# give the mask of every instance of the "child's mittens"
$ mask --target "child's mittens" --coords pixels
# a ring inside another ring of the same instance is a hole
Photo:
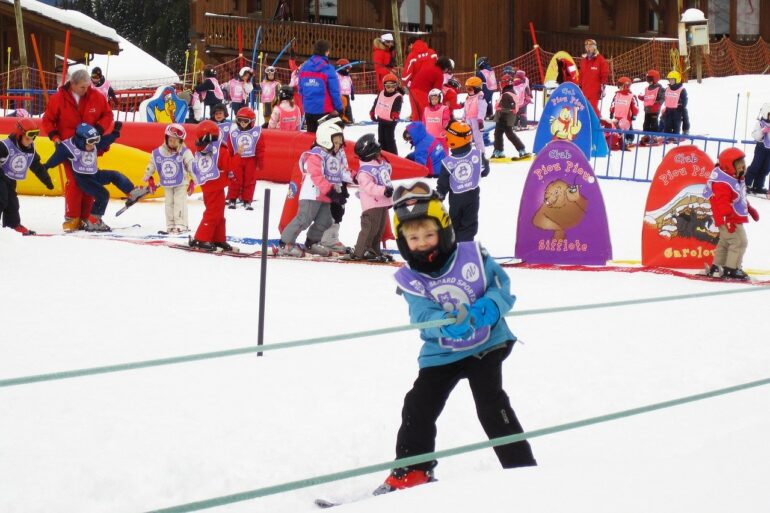
[[[193,194],[195,187],[195,182],[192,180],[190,180],[188,184],[187,191],[187,195],[190,196]]]
[[[770,133],[770,125],[769,125],[762,127],[762,132],[765,133],[765,134]]]
[[[484,128],[484,120],[482,119],[478,119],[477,122],[479,130]]]
[[[400,113],[398,112],[392,112],[391,115],[391,119],[394,121],[398,121],[400,118]]]
[[[755,222],[759,221],[760,216],[759,215],[758,211],[751,205],[747,205],[748,211],[748,212],[751,217]]]
[[[470,322],[472,318],[465,305],[460,305],[457,310],[450,312],[445,315],[445,318],[454,318],[456,323],[441,327],[441,333],[444,337],[457,340],[470,338],[474,334],[474,329]]]
[[[480,328],[486,326],[492,326],[497,323],[500,318],[500,313],[499,309],[494,301],[486,297],[482,297],[469,306],[469,315],[472,319],[472,325],[476,328]]]
[[[386,198],[390,198],[392,197],[394,192],[394,188],[391,186],[385,186],[384,192],[383,193]]]
[[[377,119],[375,115],[374,111],[370,111],[370,119],[373,121],[377,121]]]
[[[147,181],[147,187],[150,195],[156,192],[157,188],[153,177],[150,177]]]

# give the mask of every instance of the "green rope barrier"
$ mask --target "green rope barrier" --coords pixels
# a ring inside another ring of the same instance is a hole
[[[487,441],[479,442],[424,454],[313,477],[209,499],[151,511],[153,513],[178,513],[196,511],[261,497],[285,492],[381,471],[412,465],[432,460],[456,455],[575,429],[668,408],[770,384],[770,378],[764,379],[648,405],[553,426],[513,435],[496,438]]]
[[[442,319],[440,320],[375,329],[271,344],[244,347],[225,350],[118,364],[11,378],[0,380],[0,388],[43,382],[146,368],[232,356],[326,343],[336,341],[375,336],[411,330],[445,326],[453,323],[453,319]],[[770,288],[737,289],[635,299],[618,301],[536,309],[509,312],[504,317],[515,317],[627,306],[649,303],[664,302],[766,291]]]

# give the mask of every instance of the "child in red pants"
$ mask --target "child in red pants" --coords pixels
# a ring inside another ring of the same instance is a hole
[[[261,166],[264,153],[264,142],[260,139],[261,127],[255,125],[256,115],[250,107],[243,107],[237,111],[236,120],[229,133],[228,145],[231,156],[239,153],[240,157],[238,164],[232,166],[234,177],[233,183],[229,186],[227,196],[227,207],[235,210],[237,201],[241,201],[246,210],[253,210],[252,204],[256,183],[258,170]]]
[[[226,242],[225,197],[224,189],[232,183],[232,166],[239,164],[237,155],[231,156],[230,152],[220,135],[219,127],[212,120],[205,120],[196,127],[196,152],[192,165],[194,179],[201,187],[205,208],[202,219],[193,239],[189,241],[189,246],[208,251],[238,251]]]

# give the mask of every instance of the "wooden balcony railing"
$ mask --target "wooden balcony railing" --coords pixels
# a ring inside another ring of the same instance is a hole
[[[381,28],[365,28],[315,23],[284,21],[267,21],[244,17],[224,16],[206,13],[204,37],[207,46],[234,49],[238,48],[237,29],[239,25],[243,33],[244,55],[250,58],[255,35],[259,26],[263,26],[260,50],[274,57],[288,41],[295,37],[294,51],[298,56],[305,57],[311,54],[315,42],[320,39],[328,40],[331,46],[330,59],[335,59],[344,57],[352,61],[371,61],[373,40],[384,32]],[[444,36],[438,33],[401,32],[402,47],[406,53],[406,41],[411,36],[419,36],[438,51],[443,48]]]
[[[589,38],[596,39],[600,53],[608,58],[626,53],[635,49],[643,44],[654,40],[660,42],[676,42],[676,39],[667,37],[621,37],[595,36],[585,32],[574,33],[554,32],[543,32],[537,31],[536,35],[539,46],[548,52],[566,51],[574,57],[579,57],[585,52],[584,41]],[[531,40],[527,32],[526,38],[531,48]]]

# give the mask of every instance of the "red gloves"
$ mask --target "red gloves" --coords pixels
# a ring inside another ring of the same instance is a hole
[[[482,119],[478,119],[477,121],[479,130],[484,128],[484,120]]]
[[[391,114],[391,118],[394,122],[395,121],[399,120],[400,116],[400,113],[398,112],[394,112]]]
[[[370,119],[373,121],[377,121],[377,119],[375,115],[374,111],[370,111]]]
[[[195,187],[195,182],[192,180],[190,180],[190,181],[187,188],[187,195],[190,196],[193,194]]]
[[[156,192],[157,188],[153,177],[150,177],[147,182],[147,187],[150,195]]]
[[[759,221],[759,217],[760,217],[758,212],[754,207],[749,204],[747,206],[749,214],[751,217],[755,222]]]

